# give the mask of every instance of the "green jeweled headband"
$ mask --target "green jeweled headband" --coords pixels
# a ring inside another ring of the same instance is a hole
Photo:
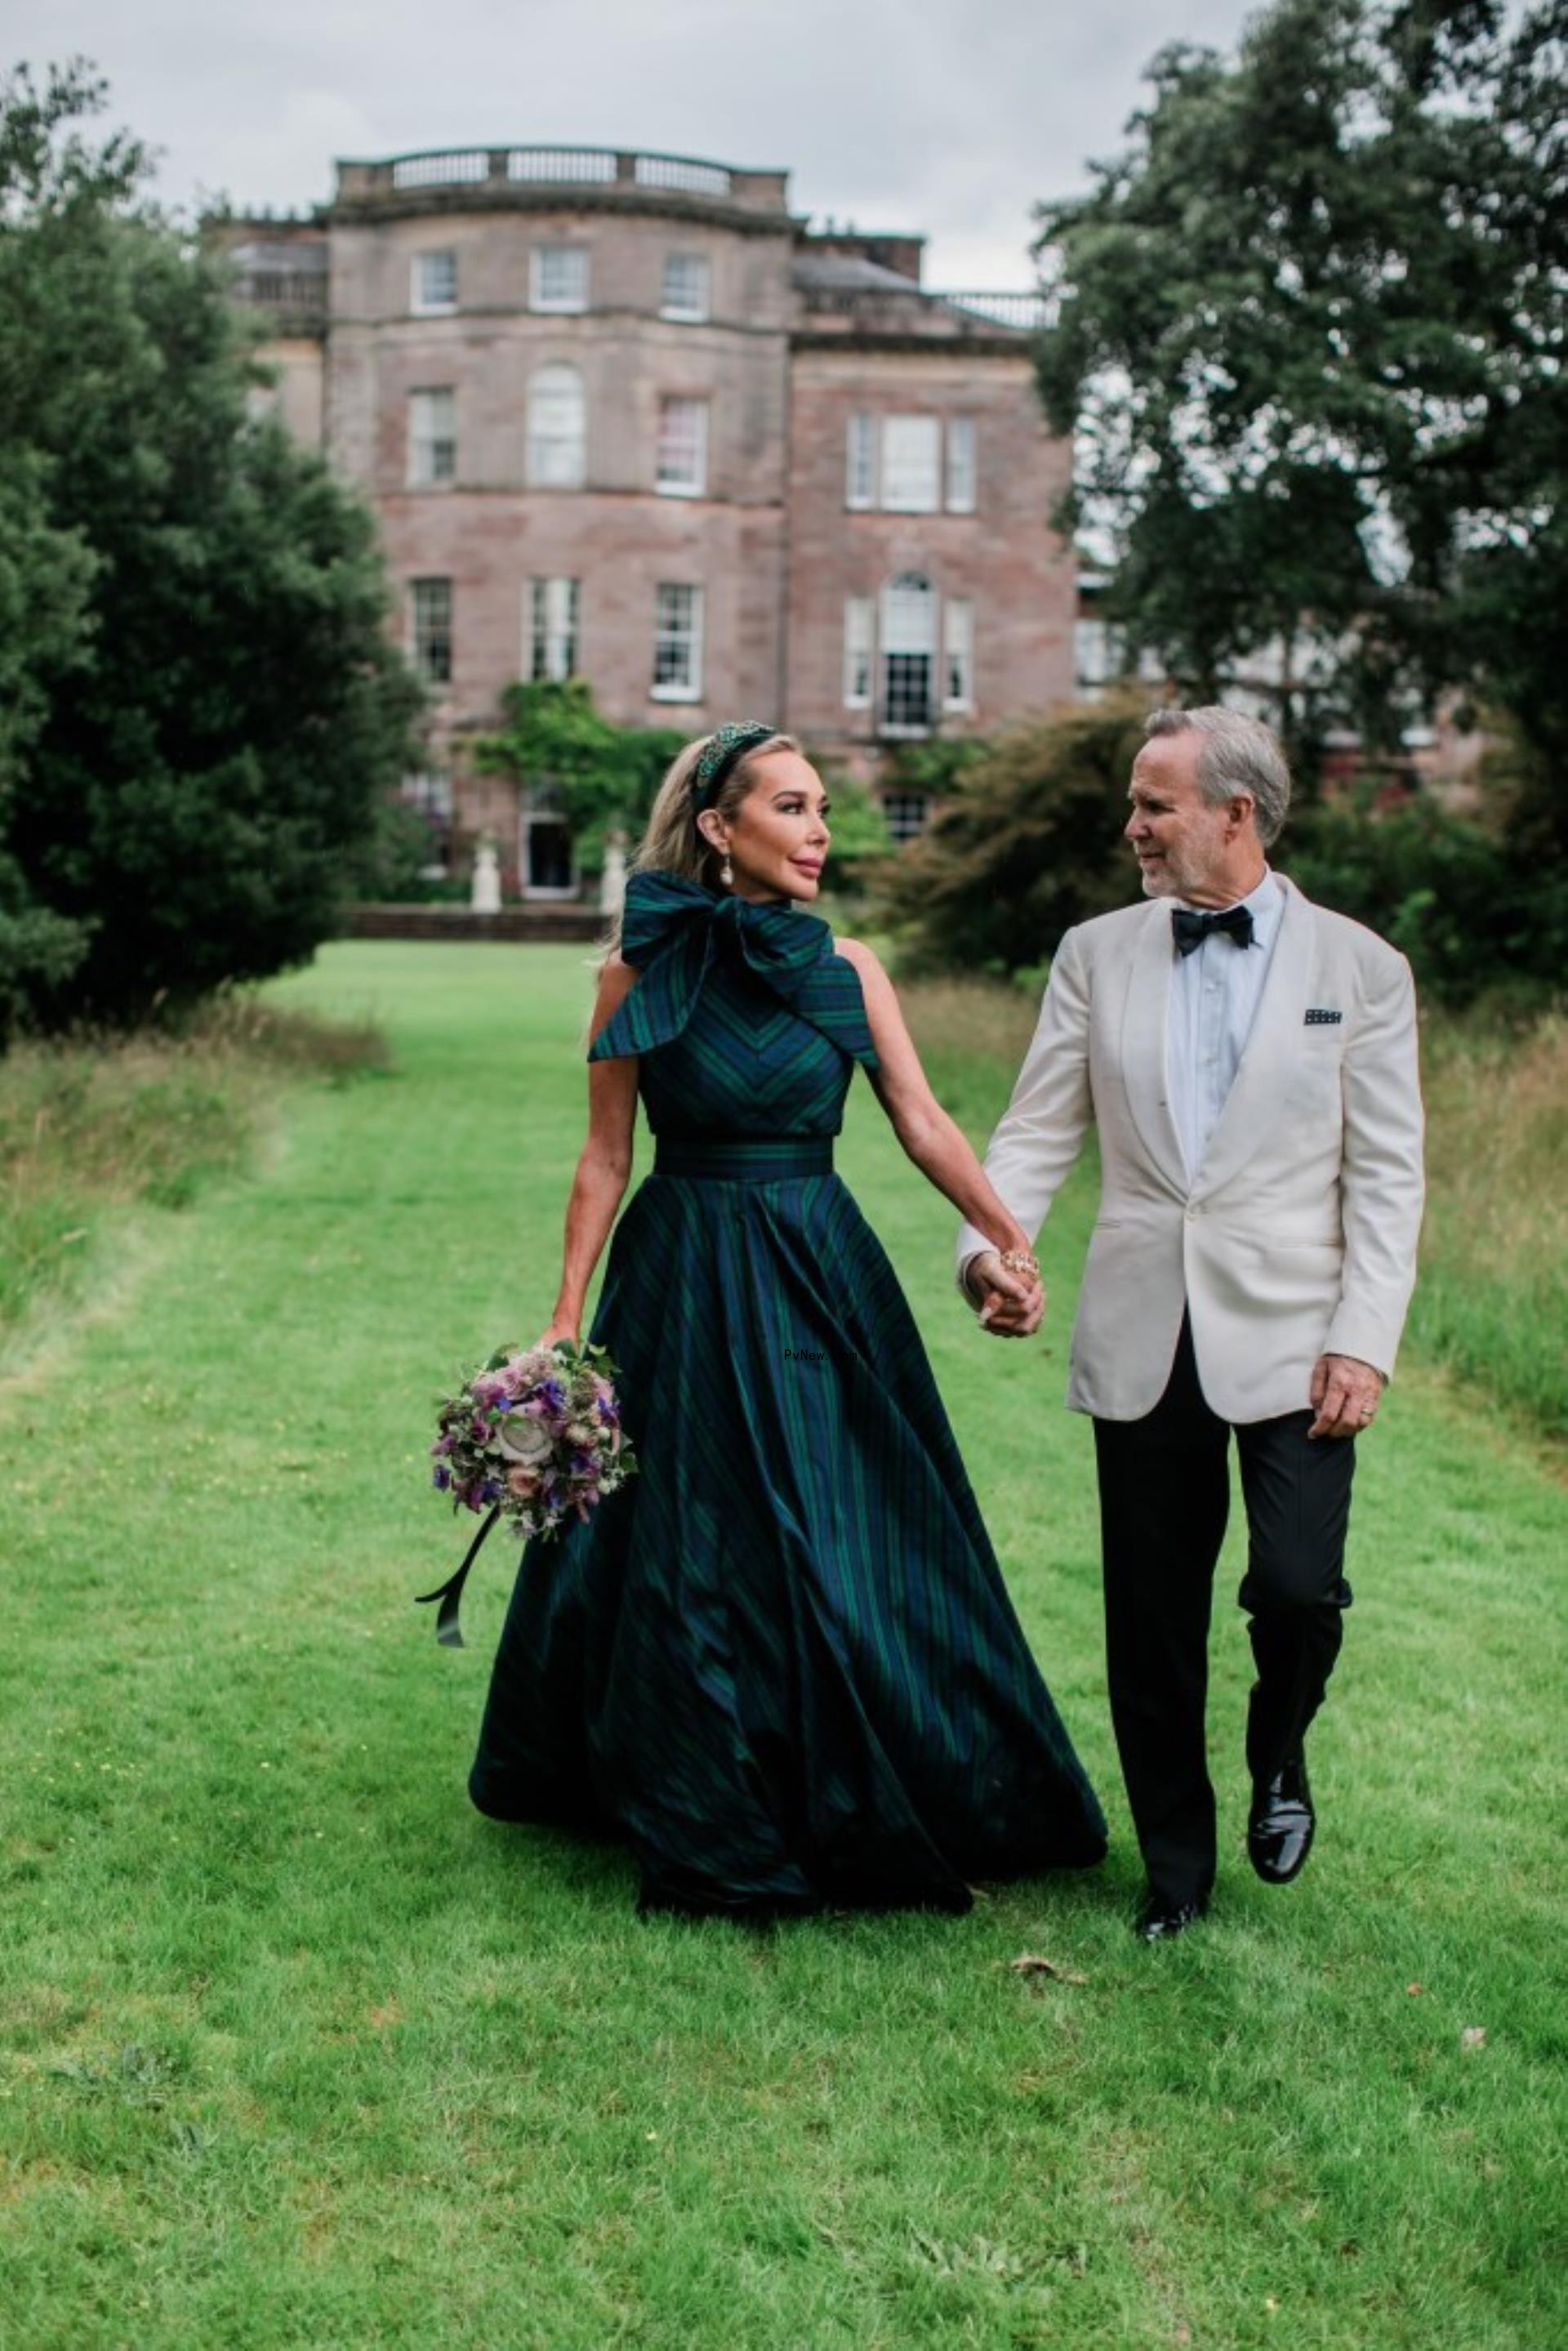
[[[758,722],[725,722],[714,731],[696,764],[692,782],[692,810],[694,815],[712,807],[728,778],[746,754],[778,732],[774,726]]]

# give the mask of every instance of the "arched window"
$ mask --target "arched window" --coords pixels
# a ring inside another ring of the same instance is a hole
[[[888,731],[924,732],[932,725],[936,640],[936,599],[929,580],[923,575],[905,571],[888,580],[881,597],[881,726]]]
[[[535,371],[528,383],[527,475],[530,487],[581,488],[586,477],[586,399],[582,376],[576,368],[565,364],[549,364]]]

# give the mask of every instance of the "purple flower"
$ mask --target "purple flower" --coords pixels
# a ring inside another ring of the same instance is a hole
[[[444,1462],[438,1465],[432,1472],[432,1484],[437,1489],[445,1491],[452,1485],[452,1473]]]

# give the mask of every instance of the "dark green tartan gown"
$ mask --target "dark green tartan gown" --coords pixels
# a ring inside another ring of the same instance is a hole
[[[908,1904],[967,1908],[970,1881],[1097,1862],[1106,1849],[1103,1817],[1018,1626],[913,1320],[885,1253],[831,1163],[854,1061],[876,1069],[858,977],[822,922],[785,905],[721,898],[673,874],[643,872],[628,884],[622,951],[641,975],[592,1048],[591,1059],[632,1055],[658,1156],[616,1229],[592,1334],[619,1364],[622,1410],[641,1468],[586,1522],[525,1549],[493,1672],[470,1792],[496,1818],[576,1823],[624,1834],[640,1865],[645,1905],[732,1913]]]

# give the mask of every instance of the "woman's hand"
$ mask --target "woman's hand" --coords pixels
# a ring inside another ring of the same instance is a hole
[[[1002,1266],[1000,1252],[987,1251],[971,1260],[965,1270],[966,1286],[980,1308],[979,1321],[993,1336],[1023,1338],[1033,1335],[1040,1326],[1045,1310],[1045,1294],[1041,1280]]]
[[[579,1344],[579,1327],[577,1323],[557,1316],[535,1343],[538,1349],[545,1351],[563,1342],[574,1347]]]

